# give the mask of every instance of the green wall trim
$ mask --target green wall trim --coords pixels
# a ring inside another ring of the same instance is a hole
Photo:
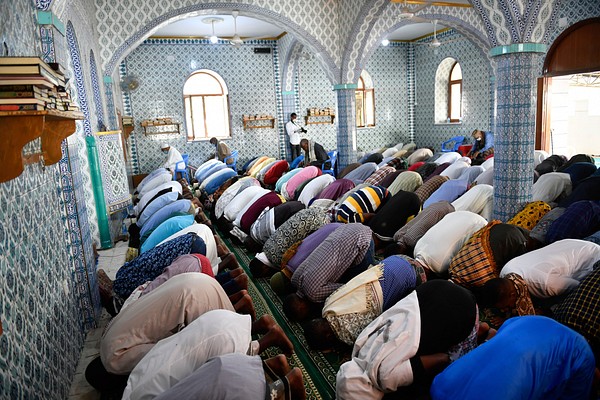
[[[103,78],[103,82],[106,83],[112,83],[113,81],[112,77],[107,75],[106,74]]]
[[[501,55],[515,53],[545,53],[548,47],[546,44],[540,43],[514,43],[516,44],[498,46],[490,49],[490,56],[494,57]]]
[[[85,138],[87,147],[93,191],[98,219],[99,232],[100,236],[100,244],[102,249],[112,248],[113,246],[110,234],[109,223],[105,200],[101,174],[99,164],[99,158],[95,139],[92,135]]]
[[[359,85],[351,83],[347,83],[345,84],[337,84],[333,86],[333,90],[337,90],[352,89],[357,89]]]
[[[38,10],[37,13],[37,19],[38,25],[51,25],[55,27],[64,37],[65,34],[65,27],[63,23],[59,20],[57,16],[50,11],[46,11]]]
[[[282,95],[294,95],[297,93],[294,91],[282,91]]]

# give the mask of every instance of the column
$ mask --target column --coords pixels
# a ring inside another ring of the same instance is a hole
[[[505,221],[511,218],[531,200],[531,191],[533,180],[534,163],[533,159],[535,143],[537,68],[539,59],[546,50],[546,46],[542,44],[528,43],[494,47],[490,52],[497,64],[496,91],[495,147],[494,168],[494,218]]]
[[[291,113],[297,112],[296,107],[296,91],[283,91],[282,94],[283,118],[280,124],[284,129],[280,129],[279,151],[281,159],[286,159],[291,162],[291,150],[289,140],[287,133],[285,129],[285,125],[289,120]]]
[[[346,166],[357,161],[356,152],[357,148],[356,125],[355,91],[358,86],[355,84],[343,84],[333,86],[337,96],[337,143],[338,157],[337,161],[338,167],[338,171],[342,171]]]

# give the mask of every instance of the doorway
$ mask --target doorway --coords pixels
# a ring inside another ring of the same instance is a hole
[[[565,30],[553,43],[545,58],[543,75],[538,82],[538,104],[536,130],[536,149],[544,150],[550,154],[559,154],[568,157],[581,153],[593,155],[600,158],[600,44],[597,40],[600,35],[600,17],[582,21]]]

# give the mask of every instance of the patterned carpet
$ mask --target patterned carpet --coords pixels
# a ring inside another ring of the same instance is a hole
[[[282,310],[282,299],[271,289],[268,278],[250,278],[248,291],[254,302],[257,317],[266,314],[272,315],[284,330],[294,345],[295,351],[291,359],[287,359],[292,367],[297,366],[302,370],[306,392],[306,399],[335,399],[335,379],[339,366],[349,358],[349,354],[342,354],[335,352],[323,353],[310,350],[304,338],[301,326],[297,323],[292,322],[287,319]],[[245,249],[236,245],[223,235],[220,235],[228,247],[236,256],[240,264],[250,276],[248,265],[253,255],[248,254]],[[263,353],[263,357],[267,358],[278,354],[277,349],[273,348]]]

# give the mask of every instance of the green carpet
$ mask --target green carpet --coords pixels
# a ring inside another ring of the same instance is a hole
[[[250,278],[248,290],[254,302],[257,317],[266,314],[272,315],[288,336],[294,345],[295,350],[292,358],[288,360],[292,367],[298,367],[302,370],[306,392],[306,399],[335,399],[335,380],[339,366],[349,358],[349,354],[341,354],[337,352],[324,353],[312,351],[305,341],[301,326],[297,323],[292,322],[287,319],[282,310],[282,299],[271,289],[268,278]],[[248,266],[250,261],[254,256],[247,253],[244,248],[236,245],[222,235],[220,235],[228,247],[235,255],[242,268],[251,276]],[[265,359],[279,353],[274,347],[262,353]]]

